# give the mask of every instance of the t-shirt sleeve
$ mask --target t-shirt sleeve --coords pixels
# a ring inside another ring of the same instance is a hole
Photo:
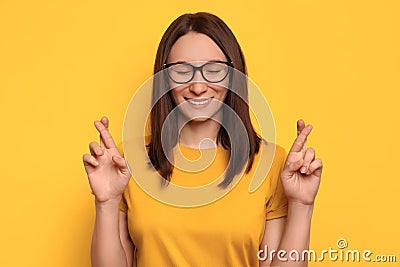
[[[128,209],[128,208],[126,200],[126,193],[128,186],[125,190],[125,191],[122,196],[119,208],[120,210],[126,213]],[[122,147],[122,143],[120,143],[117,147],[122,156],[124,156],[123,150]]]
[[[121,200],[119,208],[120,210],[126,213],[128,209],[125,196],[124,195],[126,194],[123,194]]]
[[[272,193],[270,198],[266,205],[266,219],[269,220],[287,216],[288,210],[288,203],[282,184],[280,177],[280,173],[282,172],[285,162],[287,155],[286,151],[281,147],[277,145],[276,152],[274,161],[275,166],[273,167],[271,181],[271,191]]]

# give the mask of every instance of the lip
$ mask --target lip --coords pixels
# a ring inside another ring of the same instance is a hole
[[[212,101],[213,97],[205,98],[187,98],[185,97],[186,102],[189,103],[192,108],[196,108],[197,109],[206,107]]]

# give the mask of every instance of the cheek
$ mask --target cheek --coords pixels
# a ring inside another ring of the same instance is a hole
[[[216,86],[212,88],[217,94],[218,96],[218,100],[221,100],[219,101],[224,102],[225,99],[227,95],[228,91],[229,90],[222,86]]]
[[[176,92],[173,91],[175,90],[172,90],[170,91],[172,99],[175,104],[177,104],[178,100],[177,101],[177,96]]]
[[[227,90],[229,89],[230,83],[230,75],[228,74],[226,78],[220,82],[214,84],[214,85],[224,89]]]
[[[172,98],[175,103],[175,104],[179,104],[179,102],[181,102],[183,98],[183,91],[184,89],[180,87],[177,87],[175,88],[170,91],[172,96]]]
[[[181,86],[181,84],[178,84],[174,82],[173,82],[170,78],[168,82],[169,84],[169,85],[172,90],[176,89],[176,88]]]
[[[224,89],[224,90],[220,92],[220,98],[221,102],[225,102],[224,101],[227,95],[227,89]]]

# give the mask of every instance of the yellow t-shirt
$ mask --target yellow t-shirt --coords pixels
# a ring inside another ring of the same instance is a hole
[[[144,192],[135,180],[131,178],[123,196],[120,207],[122,211],[127,212],[128,227],[131,238],[135,246],[134,266],[142,267],[165,266],[199,266],[203,267],[214,266],[227,266],[231,267],[258,266],[257,254],[264,232],[266,220],[287,216],[287,201],[279,177],[285,161],[286,153],[282,147],[269,143],[266,147],[275,146],[275,152],[270,170],[264,181],[256,191],[249,193],[249,186],[255,167],[259,161],[259,152],[255,158],[252,170],[241,178],[233,188],[226,195],[211,203],[196,207],[179,207],[163,203]],[[224,170],[229,159],[229,152],[221,147],[217,147],[215,161],[207,168],[199,173],[187,172],[174,167],[171,181],[175,184],[188,187],[205,185],[216,179]],[[200,150],[179,145],[183,155],[190,159],[197,159]],[[118,146],[122,154],[122,145]],[[211,151],[206,149],[201,152]]]

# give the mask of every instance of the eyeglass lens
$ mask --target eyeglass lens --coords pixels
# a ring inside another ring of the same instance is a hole
[[[178,83],[186,83],[191,81],[194,77],[195,71],[200,70],[203,77],[206,81],[214,83],[222,81],[226,76],[228,72],[228,65],[223,63],[215,62],[210,62],[200,66],[194,66],[188,63],[181,63],[172,65],[168,69],[168,73],[172,80]]]

